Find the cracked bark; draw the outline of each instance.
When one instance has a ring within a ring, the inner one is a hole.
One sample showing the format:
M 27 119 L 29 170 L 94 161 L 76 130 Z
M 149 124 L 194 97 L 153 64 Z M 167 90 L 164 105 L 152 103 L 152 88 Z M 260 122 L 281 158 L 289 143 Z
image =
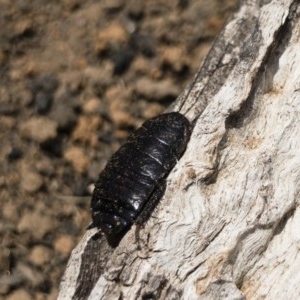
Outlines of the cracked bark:
M 141 251 L 135 242 L 133 226 L 116 249 L 111 248 L 104 239 L 95 238 L 96 230 L 89 230 L 74 250 L 61 283 L 59 299 L 262 299 L 297 299 L 300 295 L 300 257 L 299 253 L 300 237 L 299 233 L 300 217 L 299 203 L 300 157 L 300 66 L 300 18 L 299 1 L 257 1 L 250 0 L 242 2 L 239 10 L 228 23 L 218 37 L 206 59 L 191 83 L 169 110 L 181 110 L 194 124 L 192 136 L 186 152 L 169 176 L 166 192 L 157 209 L 140 233 Z

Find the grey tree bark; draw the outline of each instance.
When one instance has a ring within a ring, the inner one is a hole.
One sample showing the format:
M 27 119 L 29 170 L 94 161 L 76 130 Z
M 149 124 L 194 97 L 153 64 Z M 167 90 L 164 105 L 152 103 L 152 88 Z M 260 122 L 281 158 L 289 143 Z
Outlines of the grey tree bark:
M 282 299 L 300 299 L 300 211 L 299 207 L 300 153 L 300 1 L 290 0 L 257 1 L 247 0 L 241 2 L 240 9 L 227 24 L 216 40 L 206 59 L 188 88 L 180 95 L 171 110 L 178 110 L 184 114 L 195 124 L 190 142 L 184 155 L 168 178 L 167 190 L 157 209 L 140 233 L 141 250 L 136 243 L 134 225 L 116 249 L 111 248 L 104 239 L 93 239 L 96 229 L 88 230 L 80 243 L 73 251 L 61 283 L 59 299 Z

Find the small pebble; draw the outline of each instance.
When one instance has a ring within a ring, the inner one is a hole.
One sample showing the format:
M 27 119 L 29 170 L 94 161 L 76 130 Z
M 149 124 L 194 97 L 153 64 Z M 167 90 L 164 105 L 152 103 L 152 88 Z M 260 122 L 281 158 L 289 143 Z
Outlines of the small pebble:
M 26 280 L 27 284 L 31 285 L 32 287 L 36 287 L 41 285 L 45 279 L 45 275 L 34 268 L 22 262 L 19 262 L 15 270 L 16 272 L 17 273 L 18 273 Z
M 19 289 L 15 291 L 10 294 L 6 297 L 6 300 L 31 300 L 33 299 L 31 295 L 24 289 Z
M 113 73 L 113 63 L 111 62 L 107 62 L 104 66 L 100 68 L 92 67 L 88 67 L 84 70 L 84 74 L 85 78 L 87 81 L 89 86 L 90 86 L 94 89 L 92 90 L 98 91 L 108 86 L 113 82 L 113 77 L 112 79 Z
M 100 112 L 101 107 L 101 103 L 99 99 L 97 98 L 92 98 L 86 101 L 85 101 L 82 108 L 84 113 L 87 114 L 96 114 Z
M 110 49 L 111 45 L 116 44 L 120 45 L 121 44 L 127 44 L 128 40 L 128 34 L 125 29 L 121 24 L 117 23 L 112 23 L 110 26 L 104 29 L 99 32 L 98 37 L 95 44 L 95 49 L 97 54 L 100 54 L 105 51 Z
M 55 226 L 55 220 L 51 217 L 49 216 L 36 211 L 32 211 L 34 212 L 24 212 L 17 226 L 17 229 L 20 233 L 29 232 L 32 234 L 35 239 L 41 239 L 48 233 L 54 230 Z
M 188 60 L 183 58 L 188 57 L 188 55 L 185 50 L 184 47 L 178 47 L 174 46 L 172 47 L 166 47 L 163 49 L 162 58 L 162 63 L 170 68 L 176 72 L 179 72 L 183 70 L 188 64 Z
M 5 129 L 3 128 L 8 129 L 13 129 L 15 127 L 16 123 L 16 118 L 9 116 L 1 116 L 0 121 L 0 128 Z
M 58 123 L 46 117 L 32 117 L 32 118 L 26 121 L 20 125 L 20 133 L 23 138 L 27 138 L 40 143 L 46 142 L 48 140 L 56 138 Z
M 14 223 L 14 222 L 18 221 L 19 217 L 18 213 L 16 209 L 15 203 L 11 202 L 7 202 L 2 204 L 2 217 L 5 219 L 9 220 L 9 221 Z
M 33 20 L 27 19 L 17 22 L 16 22 L 13 34 L 14 37 L 29 37 L 33 36 L 34 32 L 34 25 L 32 21 Z
M 125 111 L 117 110 L 111 110 L 110 113 L 113 121 L 118 128 L 124 128 L 135 127 L 136 123 L 132 117 L 129 112 Z
M 85 144 L 88 144 L 94 147 L 98 144 L 98 138 L 97 133 L 100 127 L 101 127 L 102 121 L 101 117 L 98 115 L 86 116 L 82 115 L 78 120 L 78 122 L 72 134 L 72 139 L 75 141 L 79 141 Z
M 22 173 L 21 185 L 23 190 L 29 193 L 34 193 L 38 191 L 42 187 L 43 183 L 43 179 L 41 175 L 36 172 L 27 170 L 24 170 Z
M 49 110 L 52 104 L 52 101 L 53 99 L 51 94 L 43 91 L 39 91 L 41 92 L 38 92 L 35 98 L 35 103 L 36 109 L 39 114 L 46 114 Z
M 53 93 L 58 87 L 59 86 L 59 82 L 56 76 L 52 75 L 45 75 L 38 78 L 33 81 L 32 86 L 33 91 L 36 93 L 40 91 L 44 91 L 49 93 Z
M 79 93 L 84 86 L 84 78 L 82 72 L 77 70 L 71 70 L 66 72 L 61 75 L 62 88 L 69 91 L 72 95 Z
M 55 168 L 50 158 L 44 157 L 43 159 L 37 162 L 35 166 L 38 172 L 43 175 L 50 176 L 54 174 L 55 174 Z
M 137 81 L 135 90 L 138 95 L 142 96 L 151 101 L 161 101 L 174 99 L 179 95 L 180 91 L 179 87 L 174 83 L 171 80 L 167 79 L 159 81 L 155 81 L 148 78 L 142 78 Z
M 148 119 L 152 118 L 160 114 L 162 114 L 165 108 L 161 105 L 157 103 L 151 103 L 150 105 L 149 103 L 147 109 L 143 110 L 142 113 L 143 118 L 147 120 Z
M 54 245 L 55 250 L 59 252 L 64 255 L 69 255 L 72 250 L 74 246 L 74 242 L 73 238 L 69 235 L 65 235 L 65 234 L 60 236 L 55 240 Z
M 25 107 L 30 106 L 33 102 L 34 97 L 32 91 L 30 89 L 24 88 L 18 91 L 18 95 L 20 100 L 20 103 L 21 107 Z
M 52 258 L 52 251 L 47 247 L 41 245 L 37 245 L 32 248 L 29 255 L 29 261 L 35 265 L 38 266 L 44 266 L 49 263 Z
M 65 131 L 65 132 L 69 132 L 72 130 L 76 123 L 77 117 L 75 113 L 73 108 L 69 108 L 71 107 L 67 103 L 59 102 L 57 104 L 56 102 L 50 114 L 52 120 L 53 119 L 57 124 L 59 129 Z
M 71 163 L 74 168 L 77 172 L 82 173 L 86 172 L 90 161 L 88 157 L 80 147 L 73 146 L 64 151 L 64 158 Z

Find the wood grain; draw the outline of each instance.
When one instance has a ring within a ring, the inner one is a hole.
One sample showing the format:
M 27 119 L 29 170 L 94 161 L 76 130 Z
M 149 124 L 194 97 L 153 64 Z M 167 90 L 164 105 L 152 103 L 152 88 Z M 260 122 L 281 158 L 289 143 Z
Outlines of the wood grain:
M 300 237 L 299 187 L 300 173 L 300 45 L 300 17 L 299 1 L 248 1 L 242 2 L 239 10 L 225 26 L 195 77 L 169 110 L 179 110 L 195 123 L 191 139 L 186 152 L 168 178 L 167 190 L 157 209 L 140 234 L 141 251 L 135 240 L 133 227 L 116 249 L 109 248 L 105 240 L 92 241 L 95 231 L 89 231 L 73 252 L 61 285 L 59 299 L 164 299 L 297 299 L 300 294 L 300 257 L 299 253 Z

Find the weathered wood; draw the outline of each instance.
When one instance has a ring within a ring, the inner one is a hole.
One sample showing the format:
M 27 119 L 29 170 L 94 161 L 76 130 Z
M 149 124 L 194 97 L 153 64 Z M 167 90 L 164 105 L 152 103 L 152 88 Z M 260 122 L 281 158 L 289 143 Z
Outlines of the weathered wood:
M 181 110 L 191 121 L 196 120 L 192 136 L 186 152 L 168 178 L 167 190 L 158 208 L 140 234 L 141 251 L 135 241 L 133 228 L 124 238 L 116 249 L 109 248 L 105 240 L 92 239 L 96 231 L 89 230 L 72 254 L 60 288 L 59 299 L 138 299 L 142 298 L 169 299 L 294 299 L 300 298 L 300 234 L 299 186 L 300 174 L 300 14 L 299 1 L 286 0 L 262 1 L 247 0 L 241 3 L 240 9 L 228 23 L 217 39 L 201 68 L 190 85 L 179 97 L 172 110 Z

